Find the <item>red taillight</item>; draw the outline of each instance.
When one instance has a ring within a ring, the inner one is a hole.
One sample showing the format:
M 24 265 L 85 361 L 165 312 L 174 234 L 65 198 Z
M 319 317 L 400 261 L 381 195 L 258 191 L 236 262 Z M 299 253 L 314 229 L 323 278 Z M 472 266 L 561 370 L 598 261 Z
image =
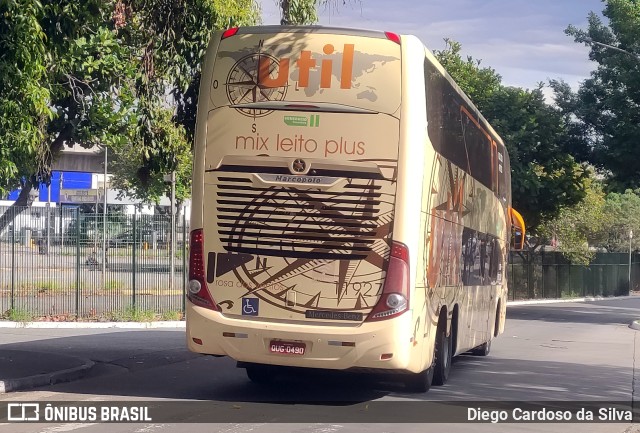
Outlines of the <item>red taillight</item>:
M 238 27 L 233 27 L 235 28 L 230 28 L 224 31 L 222 35 L 221 40 L 223 40 L 227 38 L 235 35 L 238 33 L 239 29 Z
M 211 296 L 208 289 L 206 279 L 206 269 L 204 257 L 204 242 L 202 229 L 196 229 L 191 232 L 190 241 L 189 276 L 189 280 L 187 294 L 188 299 L 194 304 L 209 309 L 220 311 L 220 309 Z
M 392 41 L 400 45 L 401 44 L 401 40 L 399 35 L 395 33 L 389 32 L 385 32 L 385 34 L 388 40 Z
M 373 309 L 369 314 L 366 321 L 375 321 L 388 319 L 396 317 L 402 314 L 409 309 L 409 285 L 410 281 L 409 266 L 409 254 L 408 247 L 402 243 L 393 241 L 391 247 L 391 252 L 383 289 L 382 295 Z

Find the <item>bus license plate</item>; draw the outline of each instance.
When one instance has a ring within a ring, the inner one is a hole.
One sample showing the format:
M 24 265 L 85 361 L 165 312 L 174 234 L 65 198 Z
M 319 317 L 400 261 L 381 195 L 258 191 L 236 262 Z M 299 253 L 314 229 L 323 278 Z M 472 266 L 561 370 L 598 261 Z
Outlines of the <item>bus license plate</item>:
M 271 353 L 281 354 L 286 355 L 304 355 L 306 347 L 304 343 L 291 342 L 277 341 L 271 341 L 269 348 Z

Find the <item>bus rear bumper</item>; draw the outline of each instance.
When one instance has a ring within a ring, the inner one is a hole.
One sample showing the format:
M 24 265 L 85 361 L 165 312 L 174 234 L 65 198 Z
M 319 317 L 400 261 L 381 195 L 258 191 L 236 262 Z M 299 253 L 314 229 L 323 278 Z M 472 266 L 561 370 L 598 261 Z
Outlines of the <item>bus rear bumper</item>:
M 407 312 L 396 318 L 375 322 L 366 322 L 356 326 L 309 326 L 302 324 L 260 321 L 226 317 L 218 312 L 195 306 L 187 300 L 187 342 L 189 350 L 199 353 L 214 355 L 225 355 L 242 362 L 299 367 L 333 369 L 365 368 L 391 370 L 405 370 L 415 372 L 420 370 L 420 359 L 411 359 L 414 349 L 411 318 L 411 313 Z M 279 354 L 270 352 L 270 345 L 273 340 L 288 342 L 305 343 L 305 355 Z

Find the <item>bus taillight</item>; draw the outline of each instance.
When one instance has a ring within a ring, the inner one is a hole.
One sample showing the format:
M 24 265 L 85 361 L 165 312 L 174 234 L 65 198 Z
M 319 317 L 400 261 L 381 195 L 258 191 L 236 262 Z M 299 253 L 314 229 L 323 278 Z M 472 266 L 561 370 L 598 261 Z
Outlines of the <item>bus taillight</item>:
M 232 27 L 234 28 L 230 28 L 224 31 L 221 37 L 221 40 L 223 40 L 232 36 L 234 36 L 238 33 L 239 29 L 238 27 Z
M 401 44 L 401 40 L 399 35 L 395 33 L 391 32 L 385 32 L 385 34 L 388 40 L 392 41 L 400 45 Z
M 367 317 L 366 321 L 374 321 L 387 319 L 396 317 L 403 313 L 409 309 L 409 251 L 407 246 L 399 242 L 392 242 L 389 264 L 384 284 L 383 292 L 376 305 Z
M 216 304 L 208 290 L 205 275 L 204 246 L 203 229 L 196 229 L 191 232 L 190 241 L 189 276 L 189 280 L 187 294 L 188 299 L 194 304 L 206 308 L 218 311 L 221 311 L 220 307 Z

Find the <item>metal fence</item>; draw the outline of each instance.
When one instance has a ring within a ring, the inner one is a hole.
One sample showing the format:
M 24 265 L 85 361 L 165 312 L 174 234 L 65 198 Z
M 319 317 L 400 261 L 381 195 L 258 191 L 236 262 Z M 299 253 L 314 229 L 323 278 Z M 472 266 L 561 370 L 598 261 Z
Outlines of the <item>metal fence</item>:
M 595 296 L 615 296 L 628 295 L 631 289 L 640 291 L 640 254 L 632 254 L 630 265 L 629 258 L 629 253 L 597 253 L 595 259 L 587 266 L 570 264 L 559 252 L 546 252 L 534 253 L 526 252 L 511 252 L 508 270 L 509 293 L 510 300 L 538 299 L 553 299 Z
M 169 319 L 179 318 L 184 311 L 189 227 L 183 214 L 176 224 L 173 280 L 171 276 L 170 231 L 170 215 L 154 215 L 83 212 L 82 208 L 32 208 L 21 209 L 0 207 L 0 214 L 15 212 L 12 222 L 0 234 L 0 315 L 10 310 L 26 312 L 31 315 L 58 318 L 68 320 L 75 317 L 99 320 L 125 320 L 138 310 Z M 572 265 L 558 252 L 511 252 L 508 270 L 510 300 L 622 295 L 628 294 L 630 286 L 640 291 L 640 254 L 633 254 L 631 267 L 628 253 L 599 253 L 589 266 Z
M 185 275 L 189 231 L 184 215 L 177 219 L 173 280 L 171 270 L 171 224 L 169 215 L 153 215 L 110 213 L 106 214 L 85 212 L 80 208 L 34 208 L 20 209 L 0 207 L 0 216 L 6 212 L 16 212 L 13 222 L 0 233 L 0 313 L 10 310 L 25 311 L 35 316 L 56 316 L 115 319 L 135 311 L 153 312 L 161 317 L 176 318 L 184 311 Z

